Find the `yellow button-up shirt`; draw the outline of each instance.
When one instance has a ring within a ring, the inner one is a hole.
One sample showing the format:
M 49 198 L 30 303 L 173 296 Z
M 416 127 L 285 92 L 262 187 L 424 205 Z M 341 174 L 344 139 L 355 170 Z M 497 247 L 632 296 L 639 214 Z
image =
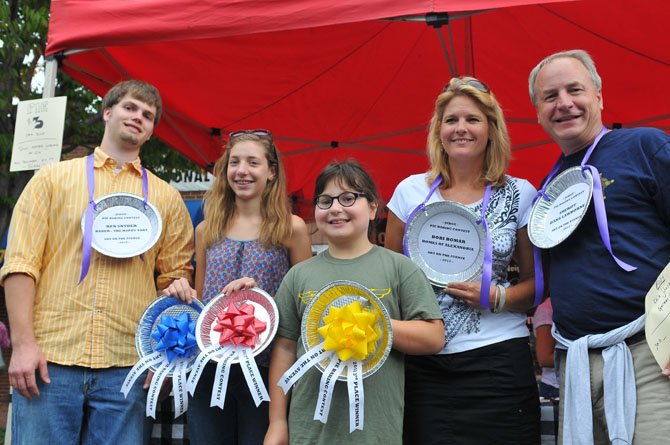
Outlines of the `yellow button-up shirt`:
M 148 171 L 148 199 L 158 210 L 162 219 L 162 233 L 156 244 L 142 255 L 130 258 L 114 258 L 103 255 L 92 249 L 90 267 L 86 278 L 78 284 L 81 269 L 83 236 L 81 221 L 88 203 L 88 191 L 86 177 L 86 157 L 45 166 L 37 172 L 25 188 L 15 207 L 10 227 L 4 265 L 0 271 L 0 283 L 11 273 L 23 273 L 32 277 L 36 284 L 33 325 L 36 339 L 48 361 L 64 365 L 75 365 L 93 368 L 133 365 L 138 359 L 134 346 L 135 329 L 144 310 L 157 295 L 157 289 L 162 289 L 178 277 L 192 279 L 193 227 L 187 210 L 178 191 Z M 120 170 L 113 159 L 97 147 L 94 156 L 95 200 L 110 193 L 125 192 L 142 196 L 142 171 L 139 159 L 123 165 Z

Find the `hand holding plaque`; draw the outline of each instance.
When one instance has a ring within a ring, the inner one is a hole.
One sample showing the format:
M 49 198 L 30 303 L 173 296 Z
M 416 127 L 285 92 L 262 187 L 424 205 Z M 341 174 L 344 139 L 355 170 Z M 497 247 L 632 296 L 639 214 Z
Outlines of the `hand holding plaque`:
M 481 273 L 483 268 L 486 233 L 481 224 L 477 224 L 478 216 L 466 206 L 455 202 L 447 201 L 442 201 L 428 204 L 424 209 L 417 212 L 407 224 L 406 238 L 408 255 L 424 272 L 431 283 L 437 286 L 444 287 L 450 282 L 460 282 L 471 281 Z

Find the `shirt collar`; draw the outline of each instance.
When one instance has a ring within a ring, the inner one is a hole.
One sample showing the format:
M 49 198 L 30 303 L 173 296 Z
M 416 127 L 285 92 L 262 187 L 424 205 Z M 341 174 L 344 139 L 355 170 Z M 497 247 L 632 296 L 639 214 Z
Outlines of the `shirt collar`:
M 98 146 L 95 148 L 94 155 L 94 168 L 100 168 L 107 163 L 116 163 L 113 159 Z M 142 175 L 142 168 L 141 161 L 139 157 L 138 157 L 130 163 L 130 164 L 137 174 Z

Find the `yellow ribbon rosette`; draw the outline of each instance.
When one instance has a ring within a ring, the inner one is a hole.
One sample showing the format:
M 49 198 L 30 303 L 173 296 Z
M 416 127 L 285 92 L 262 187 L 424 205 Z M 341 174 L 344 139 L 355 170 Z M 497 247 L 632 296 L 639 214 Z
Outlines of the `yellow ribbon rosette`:
M 307 305 L 302 318 L 301 337 L 305 351 L 297 360 L 281 377 L 278 383 L 286 395 L 294 383 L 314 367 L 322 372 L 313 418 L 323 423 L 327 422 L 335 387 L 346 384 L 349 401 L 349 432 L 364 429 L 364 400 L 365 396 L 363 379 L 372 374 L 382 366 L 392 347 L 391 321 L 387 310 L 379 298 L 369 289 L 358 283 L 345 280 L 339 280 L 330 283 L 317 292 Z
M 356 360 L 363 361 L 373 352 L 376 341 L 381 337 L 381 331 L 378 325 L 378 315 L 369 310 L 364 309 L 358 300 L 341 308 L 331 307 L 327 316 L 323 319 L 324 325 L 317 330 L 324 339 L 324 349 L 335 351 L 342 362 L 348 360 L 352 357 Z

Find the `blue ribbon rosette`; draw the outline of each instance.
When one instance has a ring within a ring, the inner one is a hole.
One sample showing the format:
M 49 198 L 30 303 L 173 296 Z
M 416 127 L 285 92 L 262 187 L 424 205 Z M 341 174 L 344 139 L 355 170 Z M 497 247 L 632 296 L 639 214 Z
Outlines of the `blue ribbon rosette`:
M 195 335 L 197 320 L 203 308 L 203 304 L 195 298 L 191 304 L 186 304 L 173 297 L 161 297 L 154 301 L 145 311 L 141 318 L 136 331 L 136 348 L 141 359 L 133 366 L 122 385 L 121 392 L 126 396 L 135 382 L 146 370 L 155 372 L 147 394 L 146 415 L 155 418 L 156 409 L 161 388 L 165 379 L 169 377 L 173 377 L 174 412 L 175 418 L 184 413 L 188 407 L 188 399 L 186 389 L 187 376 L 199 352 Z

